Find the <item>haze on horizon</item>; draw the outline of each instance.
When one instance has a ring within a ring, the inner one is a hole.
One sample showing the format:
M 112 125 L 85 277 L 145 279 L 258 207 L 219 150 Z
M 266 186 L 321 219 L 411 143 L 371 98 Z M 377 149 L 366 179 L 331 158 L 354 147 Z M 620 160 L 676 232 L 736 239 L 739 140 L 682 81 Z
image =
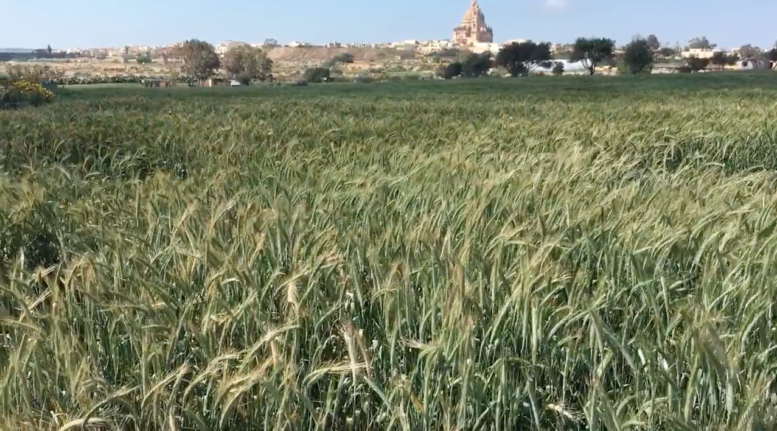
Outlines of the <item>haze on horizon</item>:
M 0 28 L 0 48 L 40 48 L 50 44 L 55 49 L 140 45 L 159 45 L 195 38 L 217 43 L 226 40 L 261 42 L 267 38 L 274 38 L 283 43 L 297 40 L 311 43 L 342 42 L 387 42 L 410 39 L 447 39 L 471 0 L 395 0 L 391 2 L 368 2 L 352 0 L 308 0 L 294 3 L 265 0 L 234 0 L 228 7 L 201 0 L 136 0 L 131 3 L 114 0 L 70 0 L 66 4 L 53 0 L 38 0 L 24 3 L 13 2 L 3 9 L 13 17 Z M 493 28 L 495 42 L 521 38 L 567 44 L 580 36 L 599 36 L 613 38 L 620 44 L 628 42 L 634 35 L 656 34 L 661 42 L 671 45 L 684 44 L 692 37 L 705 36 L 713 43 L 725 48 L 733 48 L 747 43 L 770 49 L 777 38 L 772 22 L 777 13 L 777 3 L 760 0 L 682 0 L 657 0 L 650 2 L 604 0 L 478 0 L 488 23 Z

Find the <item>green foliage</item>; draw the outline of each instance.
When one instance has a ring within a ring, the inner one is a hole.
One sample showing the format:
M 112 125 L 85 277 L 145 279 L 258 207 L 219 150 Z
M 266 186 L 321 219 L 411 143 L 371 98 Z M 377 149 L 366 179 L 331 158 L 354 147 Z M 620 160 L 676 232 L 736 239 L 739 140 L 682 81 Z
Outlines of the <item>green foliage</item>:
M 85 88 L 45 109 L 0 111 L 0 328 L 0 408 L 4 428 L 15 430 L 581 430 L 771 430 L 777 427 L 775 329 L 777 143 L 771 125 L 777 113 L 777 81 L 766 74 L 711 74 L 540 79 L 496 79 L 333 86 L 195 89 L 161 92 Z
M 463 67 L 462 62 L 454 62 L 447 65 L 442 65 L 438 70 L 437 75 L 447 80 L 449 80 L 462 75 Z
M 689 41 L 689 48 L 694 49 L 714 49 L 717 45 L 710 43 L 708 39 L 704 36 L 700 37 L 695 37 Z
M 35 106 L 39 106 L 45 103 L 48 103 L 54 100 L 54 94 L 52 90 L 55 86 L 50 89 L 45 87 L 38 82 L 31 80 L 3 78 L 0 81 L 0 109 L 9 108 L 17 108 L 30 105 Z
M 563 62 L 555 62 L 553 66 L 552 71 L 553 75 L 559 76 L 563 75 L 564 71 L 565 71 L 565 67 Z
M 765 53 L 765 57 L 770 61 L 773 62 L 777 62 L 777 48 L 773 48 L 771 49 Z
M 646 38 L 645 38 L 647 45 L 648 49 L 653 52 L 657 52 L 661 49 L 661 45 L 656 35 L 655 34 L 651 34 Z
M 184 59 L 184 65 L 182 68 L 182 72 L 199 80 L 204 80 L 212 77 L 221 66 L 219 58 L 211 44 L 195 39 L 184 41 L 182 47 L 176 49 L 176 55 Z
M 330 69 L 325 67 L 320 67 L 316 68 L 310 68 L 305 71 L 303 77 L 304 81 L 310 83 L 321 83 L 330 80 Z
M 517 43 L 515 42 L 503 47 L 496 56 L 496 65 L 506 68 L 510 75 L 515 76 L 528 74 L 535 66 L 549 66 L 552 58 L 550 47 L 550 43 L 537 43 L 529 41 L 530 42 Z
M 732 54 L 730 55 L 726 53 L 718 51 L 719 52 L 715 52 L 710 60 L 710 63 L 719 66 L 727 66 L 725 65 L 731 66 L 735 65 L 739 60 L 739 56 L 736 54 Z
M 697 72 L 705 69 L 710 63 L 710 59 L 704 58 L 700 58 L 693 56 L 685 59 L 685 63 L 686 71 L 693 72 Z
M 739 55 L 742 59 L 756 58 L 760 57 L 763 52 L 759 47 L 755 47 L 750 44 L 747 44 L 740 47 L 738 51 Z
M 458 58 L 461 53 L 461 50 L 454 48 L 445 48 L 437 51 L 426 54 L 427 57 L 433 57 L 450 59 L 453 58 Z
M 152 59 L 148 56 L 144 55 L 140 55 L 136 57 L 136 62 L 139 64 L 148 64 L 152 63 Z
M 649 42 L 645 39 L 638 39 L 631 41 L 627 46 L 622 59 L 622 63 L 624 67 L 624 72 L 631 74 L 649 74 L 652 70 L 652 66 L 654 62 L 653 54 Z
M 613 56 L 613 51 L 615 43 L 613 40 L 604 38 L 578 38 L 575 42 L 570 60 L 574 62 L 579 61 L 583 67 L 587 69 L 590 75 L 594 75 L 596 66 L 599 62 L 610 60 Z
M 661 57 L 668 58 L 673 58 L 678 55 L 676 51 L 672 48 L 668 47 L 663 47 L 658 51 L 658 55 Z
M 239 81 L 244 85 L 248 85 L 255 79 L 263 82 L 272 78 L 272 71 L 273 63 L 262 49 L 243 44 L 232 48 L 227 52 L 224 58 L 224 68 L 227 72 L 228 77 Z
M 489 53 L 478 54 L 474 53 L 470 53 L 462 63 L 462 70 L 461 74 L 463 77 L 470 78 L 478 77 L 486 74 L 491 67 L 491 54 Z

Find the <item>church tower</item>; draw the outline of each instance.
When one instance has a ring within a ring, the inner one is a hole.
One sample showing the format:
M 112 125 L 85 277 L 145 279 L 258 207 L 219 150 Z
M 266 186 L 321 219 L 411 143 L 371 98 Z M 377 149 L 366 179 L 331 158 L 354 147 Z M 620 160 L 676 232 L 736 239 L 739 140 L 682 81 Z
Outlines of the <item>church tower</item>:
M 477 1 L 473 0 L 466 12 L 463 15 L 461 23 L 453 30 L 452 41 L 461 44 L 469 45 L 476 43 L 493 43 L 493 29 L 486 24 L 484 15 Z

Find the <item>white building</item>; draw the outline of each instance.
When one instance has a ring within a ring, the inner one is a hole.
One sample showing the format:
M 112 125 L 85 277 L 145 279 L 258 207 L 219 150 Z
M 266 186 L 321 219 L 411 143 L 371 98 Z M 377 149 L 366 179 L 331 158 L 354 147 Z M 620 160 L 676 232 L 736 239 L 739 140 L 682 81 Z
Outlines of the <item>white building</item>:
M 470 46 L 469 51 L 480 54 L 481 53 L 490 52 L 495 55 L 500 51 L 504 44 L 496 43 L 475 43 Z
M 748 59 L 742 60 L 737 63 L 737 67 L 742 70 L 769 70 L 769 61 L 762 59 L 758 59 L 750 58 Z
M 225 55 L 231 48 L 246 44 L 243 42 L 231 41 L 227 41 L 225 42 L 219 43 L 218 45 L 214 47 L 215 52 L 219 55 Z
M 694 57 L 702 59 L 708 59 L 712 58 L 715 52 L 724 52 L 720 49 L 696 48 L 691 48 L 684 50 L 681 54 L 681 58 L 687 58 Z

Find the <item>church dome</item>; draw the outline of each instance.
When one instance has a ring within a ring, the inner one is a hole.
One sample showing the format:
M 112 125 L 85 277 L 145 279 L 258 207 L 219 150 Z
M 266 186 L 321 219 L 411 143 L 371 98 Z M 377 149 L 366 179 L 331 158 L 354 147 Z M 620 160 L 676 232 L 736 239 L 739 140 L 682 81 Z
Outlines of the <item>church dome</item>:
M 477 1 L 473 0 L 469 7 L 465 12 L 459 25 L 453 29 L 452 41 L 462 44 L 480 43 L 484 42 L 489 43 L 493 42 L 493 30 L 486 24 L 484 15 Z
M 473 1 L 467 10 L 464 14 L 462 19 L 462 23 L 477 24 L 484 26 L 485 24 L 485 18 L 483 13 L 477 1 L 478 0 L 473 0 Z

